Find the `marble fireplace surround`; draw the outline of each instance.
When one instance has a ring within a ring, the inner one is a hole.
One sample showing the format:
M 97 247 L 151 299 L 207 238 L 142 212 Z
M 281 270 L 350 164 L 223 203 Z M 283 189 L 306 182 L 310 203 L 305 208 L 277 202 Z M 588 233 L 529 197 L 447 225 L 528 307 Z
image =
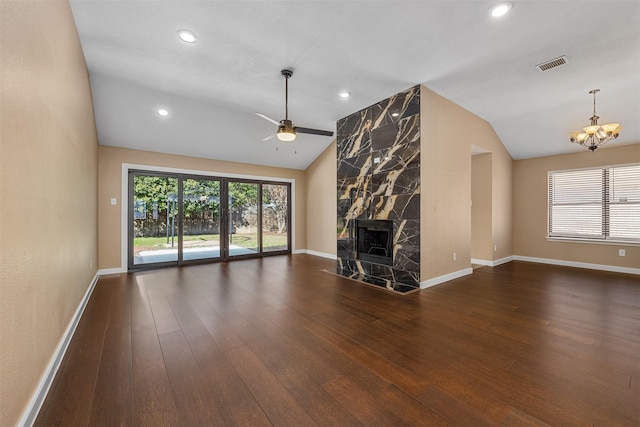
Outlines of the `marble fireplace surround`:
M 337 127 L 337 272 L 341 275 L 403 293 L 420 289 L 420 86 L 416 86 L 339 120 Z M 380 262 L 358 258 L 357 243 L 357 220 L 386 220 L 392 224 L 393 239 L 392 262 Z

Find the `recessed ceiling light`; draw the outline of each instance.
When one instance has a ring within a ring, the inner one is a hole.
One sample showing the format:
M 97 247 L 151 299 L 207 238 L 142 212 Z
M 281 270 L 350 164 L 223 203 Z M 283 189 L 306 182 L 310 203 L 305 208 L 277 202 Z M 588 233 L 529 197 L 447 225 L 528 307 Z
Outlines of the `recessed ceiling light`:
M 157 112 L 159 116 L 165 117 L 169 115 L 169 114 L 168 110 L 164 109 L 159 109 Z
M 399 113 L 397 112 L 395 112 L 390 115 L 393 117 L 398 117 L 399 115 Z
M 500 17 L 505 15 L 512 7 L 512 3 L 501 3 L 491 8 L 490 13 L 492 17 Z
M 346 99 L 350 97 L 351 95 L 352 94 L 348 91 L 343 91 L 339 93 L 339 96 L 344 99 Z
M 184 29 L 178 30 L 178 35 L 181 40 L 187 43 L 195 43 L 196 39 L 196 36 L 192 31 Z

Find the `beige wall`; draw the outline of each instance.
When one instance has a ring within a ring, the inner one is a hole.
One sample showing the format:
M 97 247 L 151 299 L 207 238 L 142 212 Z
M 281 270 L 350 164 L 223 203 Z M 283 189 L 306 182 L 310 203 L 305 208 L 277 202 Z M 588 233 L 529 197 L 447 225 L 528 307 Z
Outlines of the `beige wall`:
M 461 271 L 470 267 L 472 239 L 471 234 L 471 148 L 472 144 L 492 153 L 492 242 L 497 248 L 492 260 L 512 255 L 511 220 L 511 177 L 512 159 L 489 123 L 423 86 L 421 92 L 421 132 L 422 136 L 421 169 L 422 188 L 421 207 L 421 277 L 422 281 Z M 452 258 L 454 251 L 457 256 L 456 262 Z
M 548 213 L 547 215 L 548 202 L 547 175 L 548 171 L 573 169 L 640 162 L 640 144 L 627 145 L 616 147 L 613 142 L 609 147 L 601 149 L 593 153 L 586 150 L 580 153 L 560 155 L 515 161 L 513 177 L 514 185 L 514 255 L 624 267 L 640 268 L 640 246 L 546 241 Z M 617 251 L 621 248 L 626 249 L 626 257 L 619 257 Z
M 337 175 L 336 150 L 335 140 L 305 171 L 306 180 L 305 203 L 307 211 L 307 249 L 331 255 L 337 255 L 336 231 L 337 223 L 337 196 L 336 179 Z
M 472 196 L 471 219 L 471 234 L 472 240 L 471 253 L 471 257 L 480 260 L 489 261 L 493 259 L 492 216 L 492 153 L 472 156 L 471 188 Z
M 97 142 L 88 75 L 69 4 L 65 1 L 2 1 L 0 5 L 1 72 L 0 107 L 0 252 L 1 285 L 0 290 L 0 425 L 16 424 L 30 400 L 75 311 L 92 281 L 97 267 Z
M 214 160 L 158 153 L 105 146 L 99 146 L 99 182 L 98 201 L 99 223 L 99 267 L 103 269 L 126 267 L 121 265 L 121 232 L 122 202 L 121 198 L 122 184 L 122 163 L 130 164 L 218 173 L 256 176 L 295 180 L 295 241 L 294 246 L 295 250 L 306 249 L 305 171 Z M 118 206 L 112 206 L 110 202 L 111 198 L 117 198 Z

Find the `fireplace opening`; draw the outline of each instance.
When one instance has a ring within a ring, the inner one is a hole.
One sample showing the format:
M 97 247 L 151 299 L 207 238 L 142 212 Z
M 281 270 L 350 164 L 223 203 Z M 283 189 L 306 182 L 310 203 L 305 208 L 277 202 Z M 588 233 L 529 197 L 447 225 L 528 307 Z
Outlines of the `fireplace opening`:
M 358 259 L 386 265 L 393 265 L 393 221 L 389 220 L 357 220 L 357 235 L 356 239 L 357 255 Z

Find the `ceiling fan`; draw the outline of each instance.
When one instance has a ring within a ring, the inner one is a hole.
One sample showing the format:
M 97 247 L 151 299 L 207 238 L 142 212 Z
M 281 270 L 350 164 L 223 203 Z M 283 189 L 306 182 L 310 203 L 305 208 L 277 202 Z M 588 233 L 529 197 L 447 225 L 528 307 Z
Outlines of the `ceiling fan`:
M 293 71 L 288 69 L 284 69 L 280 72 L 285 78 L 285 119 L 279 121 L 279 122 L 263 114 L 257 112 L 254 114 L 278 126 L 277 132 L 264 138 L 263 141 L 268 140 L 276 136 L 280 140 L 286 142 L 291 142 L 295 140 L 297 133 L 302 133 L 326 136 L 333 136 L 333 132 L 302 127 L 293 126 L 292 121 L 288 119 L 288 80 L 293 76 Z

